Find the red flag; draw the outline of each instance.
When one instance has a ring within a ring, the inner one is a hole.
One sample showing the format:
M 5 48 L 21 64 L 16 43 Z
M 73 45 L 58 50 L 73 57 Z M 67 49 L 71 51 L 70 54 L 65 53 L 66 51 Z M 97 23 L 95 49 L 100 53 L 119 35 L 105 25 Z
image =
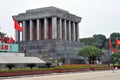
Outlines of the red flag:
M 9 37 L 6 37 L 5 40 L 6 43 L 9 43 Z
M 19 24 L 15 18 L 14 19 L 14 28 L 19 31 L 21 32 L 23 29 Z
M 5 42 L 4 36 L 3 38 L 2 36 L 1 42 Z
M 109 41 L 109 46 L 112 51 L 112 43 L 110 38 L 108 39 Z
M 11 36 L 10 41 L 10 43 L 14 44 L 15 42 L 13 38 Z
M 116 49 L 114 47 L 111 51 L 114 53 L 115 51 L 116 53 Z
M 116 40 L 116 44 L 120 46 L 120 41 L 117 37 Z

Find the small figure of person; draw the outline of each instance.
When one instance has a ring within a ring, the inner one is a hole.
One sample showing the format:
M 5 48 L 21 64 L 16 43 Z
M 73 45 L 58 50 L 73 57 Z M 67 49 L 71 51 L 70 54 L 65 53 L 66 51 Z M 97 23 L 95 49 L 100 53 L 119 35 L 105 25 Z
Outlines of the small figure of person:
M 115 71 L 115 65 L 113 63 L 112 70 L 113 74 Z

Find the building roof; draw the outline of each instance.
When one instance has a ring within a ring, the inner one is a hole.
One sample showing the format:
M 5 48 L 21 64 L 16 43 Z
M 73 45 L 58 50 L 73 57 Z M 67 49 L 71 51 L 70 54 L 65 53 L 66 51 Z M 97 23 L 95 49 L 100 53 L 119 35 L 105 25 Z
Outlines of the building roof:
M 13 16 L 14 17 L 18 20 L 16 21 L 18 21 L 21 22 L 19 21 L 34 19 L 32 20 L 36 19 L 40 19 L 45 18 L 55 17 L 68 20 L 76 22 L 80 22 L 82 18 L 73 14 L 72 14 L 65 10 L 59 8 L 53 7 L 43 7 L 45 8 L 41 8 L 26 10 L 26 12 L 25 13 L 21 13 L 17 15 Z
M 38 8 L 34 9 L 26 10 L 26 13 L 38 12 L 45 11 L 51 11 L 55 12 L 58 11 L 66 13 L 70 13 L 67 11 L 53 6 L 49 6 L 51 7 Z

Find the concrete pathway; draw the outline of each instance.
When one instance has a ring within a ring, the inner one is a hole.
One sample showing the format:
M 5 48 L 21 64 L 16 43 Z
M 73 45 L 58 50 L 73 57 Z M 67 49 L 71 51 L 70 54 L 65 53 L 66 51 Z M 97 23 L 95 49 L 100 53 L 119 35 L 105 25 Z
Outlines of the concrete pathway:
M 86 72 L 78 73 L 80 72 L 74 73 L 70 73 L 56 74 L 44 75 L 40 75 L 26 76 L 16 77 L 18 78 L 13 77 L 8 79 L 0 79 L 1 80 L 120 80 L 120 70 L 118 70 L 113 73 L 112 70 L 108 70 L 110 71 L 98 71 L 90 72 Z

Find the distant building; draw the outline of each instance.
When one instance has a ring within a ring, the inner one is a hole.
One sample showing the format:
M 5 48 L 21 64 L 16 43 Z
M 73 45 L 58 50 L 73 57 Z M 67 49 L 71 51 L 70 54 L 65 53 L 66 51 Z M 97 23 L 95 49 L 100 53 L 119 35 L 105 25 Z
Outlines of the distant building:
M 0 32 L 0 69 L 5 68 L 6 65 L 9 64 L 15 64 L 15 66 L 21 68 L 21 67 L 25 67 L 25 64 L 30 64 L 33 63 L 38 65 L 36 66 L 39 66 L 46 63 L 46 62 L 37 57 L 26 57 L 24 53 L 18 53 L 18 44 L 15 44 L 13 39 L 12 38 L 6 37 L 5 38 L 4 33 Z
M 79 17 L 70 13 L 67 11 L 54 7 L 44 7 L 46 8 L 41 8 L 28 10 L 24 13 L 21 13 L 17 15 L 13 16 L 13 18 L 15 17 L 18 22 L 23 26 L 23 30 L 22 35 L 19 33 L 21 32 L 16 31 L 15 36 L 17 43 L 18 41 L 19 47 L 19 52 L 25 52 L 27 56 L 37 56 L 41 58 L 45 56 L 43 55 L 48 55 L 54 59 L 58 60 L 59 59 L 64 57 L 66 59 L 66 63 L 81 63 L 81 58 L 77 56 L 77 54 L 81 47 L 85 46 L 84 45 L 83 43 L 79 42 L 79 24 L 81 21 L 81 17 Z M 21 36 L 23 37 L 21 39 L 20 35 Z M 44 58 L 42 59 L 46 59 L 46 60 L 48 59 Z

